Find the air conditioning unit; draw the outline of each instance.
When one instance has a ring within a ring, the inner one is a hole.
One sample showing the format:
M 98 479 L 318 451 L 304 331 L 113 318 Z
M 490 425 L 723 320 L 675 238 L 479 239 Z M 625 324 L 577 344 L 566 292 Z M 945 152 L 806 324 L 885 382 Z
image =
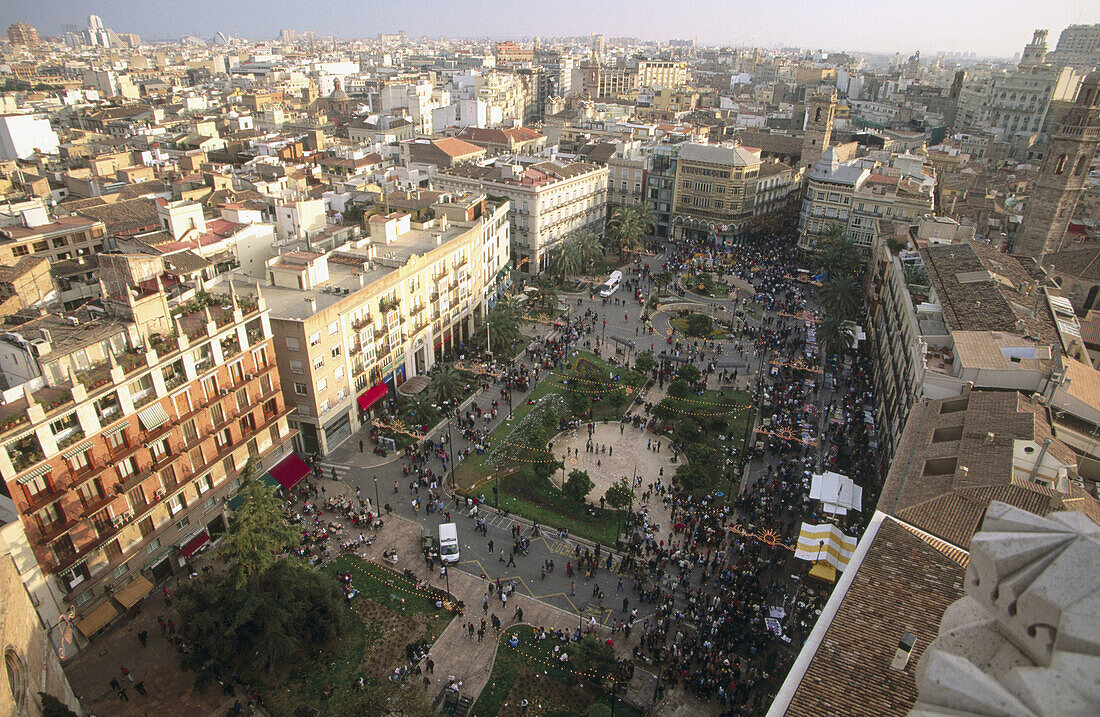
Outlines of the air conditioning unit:
M 165 489 L 161 488 L 154 491 L 154 499 L 158 500 L 162 499 L 166 493 Z
M 126 519 L 123 515 L 114 516 L 112 520 L 113 526 L 117 528 L 118 527 L 125 523 Z
M 246 373 L 248 374 L 245 374 L 245 379 L 248 380 L 252 380 L 255 378 L 255 374 L 250 373 Z
M 219 393 L 221 396 L 225 396 L 229 395 L 229 390 L 225 388 L 219 389 Z
M 134 512 L 132 511 L 127 511 L 122 514 L 123 520 L 130 520 L 134 518 Z

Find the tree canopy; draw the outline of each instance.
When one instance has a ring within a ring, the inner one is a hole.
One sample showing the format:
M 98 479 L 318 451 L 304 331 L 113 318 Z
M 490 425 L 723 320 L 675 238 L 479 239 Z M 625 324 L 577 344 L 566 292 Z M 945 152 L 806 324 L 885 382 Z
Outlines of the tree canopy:
M 563 488 L 563 492 L 565 496 L 577 502 L 584 502 L 587 496 L 591 491 L 595 487 L 587 472 L 576 469 L 570 472 Z

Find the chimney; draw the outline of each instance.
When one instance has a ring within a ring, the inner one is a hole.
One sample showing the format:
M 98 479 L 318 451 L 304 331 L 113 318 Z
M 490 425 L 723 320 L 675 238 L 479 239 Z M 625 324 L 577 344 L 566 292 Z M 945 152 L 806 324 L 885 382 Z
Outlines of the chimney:
M 985 436 L 985 443 L 990 444 L 994 442 L 995 438 L 995 434 L 992 432 L 987 432 Z
M 305 300 L 309 303 L 311 313 L 316 313 L 317 309 L 317 302 L 315 297 L 309 297 Z
M 916 636 L 910 632 L 905 632 L 900 639 L 895 655 L 890 666 L 892 670 L 902 671 L 904 670 L 912 653 L 916 640 Z

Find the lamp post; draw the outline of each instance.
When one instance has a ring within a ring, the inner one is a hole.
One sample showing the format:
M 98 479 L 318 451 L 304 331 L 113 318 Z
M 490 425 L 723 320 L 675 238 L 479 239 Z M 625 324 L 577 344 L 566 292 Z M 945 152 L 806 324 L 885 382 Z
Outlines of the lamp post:
M 452 430 L 454 426 L 455 415 L 457 412 L 457 407 L 453 413 L 449 414 L 448 419 L 447 441 L 448 443 L 448 460 L 450 472 L 450 479 L 452 491 L 455 489 L 455 471 L 453 453 L 453 447 Z
M 378 477 L 373 475 L 376 497 L 375 513 L 379 518 L 381 515 L 381 505 L 379 496 L 378 481 Z

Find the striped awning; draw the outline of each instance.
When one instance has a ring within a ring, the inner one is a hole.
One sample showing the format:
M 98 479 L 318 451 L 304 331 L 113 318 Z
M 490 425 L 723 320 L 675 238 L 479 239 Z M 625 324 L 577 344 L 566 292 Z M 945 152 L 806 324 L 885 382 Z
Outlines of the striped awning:
M 154 403 L 138 413 L 138 417 L 141 424 L 145 430 L 150 431 L 154 430 L 169 421 L 169 417 L 163 407 L 158 403 Z
M 92 447 L 93 442 L 89 440 L 87 441 L 83 441 L 64 452 L 61 456 L 66 460 L 86 451 Z
M 123 421 L 110 428 L 103 431 L 103 437 L 109 437 L 114 435 L 128 428 L 130 424 L 129 421 Z
M 26 474 L 18 478 L 17 482 L 22 485 L 46 474 L 50 472 L 52 468 L 47 462 L 27 472 Z

